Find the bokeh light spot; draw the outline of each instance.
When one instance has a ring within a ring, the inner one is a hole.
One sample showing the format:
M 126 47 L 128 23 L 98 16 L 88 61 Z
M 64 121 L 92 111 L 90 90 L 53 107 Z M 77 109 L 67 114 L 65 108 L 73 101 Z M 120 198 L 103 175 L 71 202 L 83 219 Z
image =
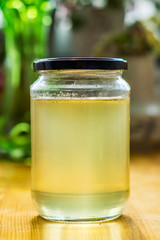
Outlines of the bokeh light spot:
M 6 4 L 8 8 L 12 8 L 19 9 L 23 8 L 23 6 L 24 6 L 22 2 L 18 0 L 13 0 L 15 1 L 8 1 L 7 4 Z
M 44 16 L 43 20 L 43 24 L 46 26 L 50 26 L 52 22 L 52 18 L 49 16 Z
M 37 14 L 37 9 L 34 7 L 30 7 L 27 12 L 27 16 L 29 19 L 33 19 L 37 17 L 38 13 Z
M 56 6 L 54 2 L 51 4 L 51 2 L 44 2 L 43 4 L 42 2 L 41 9 L 44 11 L 48 11 L 54 8 L 56 7 L 54 6 Z

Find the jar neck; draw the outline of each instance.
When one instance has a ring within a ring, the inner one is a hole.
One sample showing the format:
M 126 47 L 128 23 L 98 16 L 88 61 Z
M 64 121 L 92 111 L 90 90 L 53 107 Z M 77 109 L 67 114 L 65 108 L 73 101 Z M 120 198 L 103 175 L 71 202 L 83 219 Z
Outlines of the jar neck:
M 39 71 L 40 76 L 38 80 L 31 86 L 31 94 L 32 98 L 46 98 L 51 99 L 49 98 L 60 99 L 93 99 L 124 98 L 128 98 L 130 89 L 128 84 L 124 80 L 121 76 L 123 72 L 120 70 L 108 71 L 100 70 L 61 70 L 57 71 Z
M 46 80 L 52 80 L 50 79 L 56 80 L 65 79 L 63 80 L 72 79 L 81 79 L 82 76 L 84 80 L 86 79 L 99 80 L 100 78 L 103 79 L 114 79 L 122 76 L 123 71 L 121 70 L 77 70 L 73 69 L 71 70 L 52 70 L 38 71 L 38 73 L 40 76 L 40 78 L 44 78 Z

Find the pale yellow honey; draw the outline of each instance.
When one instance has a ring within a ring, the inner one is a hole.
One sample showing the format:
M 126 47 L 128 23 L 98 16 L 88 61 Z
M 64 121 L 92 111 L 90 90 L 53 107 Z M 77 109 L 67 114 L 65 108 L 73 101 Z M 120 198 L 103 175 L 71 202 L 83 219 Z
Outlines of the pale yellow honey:
M 120 214 L 128 197 L 129 185 L 129 99 L 83 100 L 47 100 L 31 99 L 32 147 L 32 193 L 40 214 L 47 218 L 62 220 L 69 219 L 75 219 L 110 218 Z

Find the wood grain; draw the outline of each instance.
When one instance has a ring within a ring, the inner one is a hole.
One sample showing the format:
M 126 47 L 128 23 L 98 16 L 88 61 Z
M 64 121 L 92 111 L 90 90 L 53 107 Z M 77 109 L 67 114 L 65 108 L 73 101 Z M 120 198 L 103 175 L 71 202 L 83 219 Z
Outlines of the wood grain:
M 47 221 L 38 216 L 38 214 L 32 202 L 30 191 L 30 168 L 22 165 L 3 162 L 0 163 L 0 240 L 30 240 L 28 239 L 37 240 L 114 240 L 160 240 L 160 154 L 151 154 L 147 156 L 142 155 L 132 156 L 131 161 L 131 196 L 123 216 L 113 221 L 103 223 L 89 224 L 66 224 Z

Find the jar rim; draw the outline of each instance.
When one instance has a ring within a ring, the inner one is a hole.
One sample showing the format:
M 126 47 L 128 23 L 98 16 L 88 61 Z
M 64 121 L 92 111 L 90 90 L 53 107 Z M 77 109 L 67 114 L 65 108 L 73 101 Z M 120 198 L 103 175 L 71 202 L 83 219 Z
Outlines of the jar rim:
M 34 71 L 45 70 L 53 70 L 80 69 L 84 69 L 88 70 L 92 69 L 101 70 L 127 70 L 128 68 L 128 64 L 126 60 L 119 58 L 110 58 L 106 57 L 101 58 L 97 57 L 68 57 L 64 58 L 60 57 L 61 58 L 49 58 L 39 59 L 33 62 L 33 69 Z

